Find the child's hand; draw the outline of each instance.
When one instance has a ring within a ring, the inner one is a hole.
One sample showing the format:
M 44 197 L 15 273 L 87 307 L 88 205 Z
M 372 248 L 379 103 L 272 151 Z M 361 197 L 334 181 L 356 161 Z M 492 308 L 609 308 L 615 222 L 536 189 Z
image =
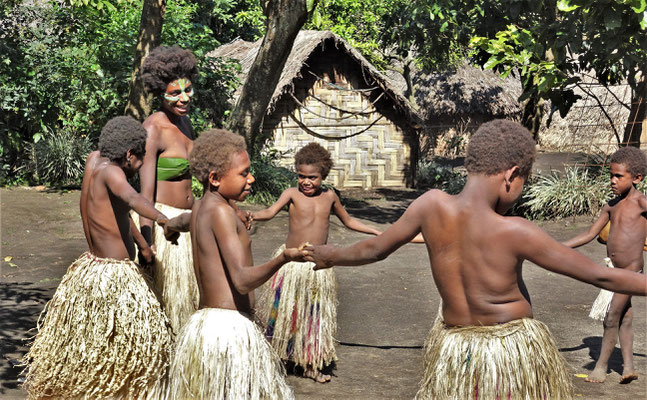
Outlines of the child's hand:
M 253 212 L 249 211 L 248 210 L 245 214 L 245 226 L 247 230 L 250 230 L 254 219 L 253 214 Z
M 283 253 L 287 261 L 295 261 L 302 262 L 307 261 L 306 257 L 310 253 L 304 248 L 311 246 L 308 242 L 304 242 L 297 248 L 293 248 L 285 249 Z
M 139 261 L 141 266 L 143 267 L 147 267 L 153 264 L 155 255 L 155 251 L 153 247 L 150 247 L 146 246 L 148 247 L 143 247 L 139 249 Z
M 306 259 L 307 261 L 314 262 L 316 265 L 312 268 L 315 270 L 324 269 L 333 267 L 334 263 L 332 258 L 335 247 L 330 245 L 325 245 L 313 246 L 309 245 L 304 250 L 308 252 Z

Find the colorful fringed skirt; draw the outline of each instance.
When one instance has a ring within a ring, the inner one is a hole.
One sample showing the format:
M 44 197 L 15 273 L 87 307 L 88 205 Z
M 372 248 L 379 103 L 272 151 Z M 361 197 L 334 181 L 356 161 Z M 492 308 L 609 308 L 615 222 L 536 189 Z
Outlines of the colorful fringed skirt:
M 167 370 L 172 344 L 170 326 L 149 281 L 136 264 L 130 260 L 120 260 L 96 257 L 89 253 L 84 253 L 68 269 L 54 295 L 41 315 L 45 319 L 38 324 L 38 332 L 24 360 L 28 366 L 25 387 L 31 399 L 47 397 L 95 399 L 99 398 L 130 399 L 160 398 L 165 374 Z
M 293 399 L 292 389 L 287 385 L 283 366 L 278 356 L 264 337 L 258 326 L 238 311 L 212 308 L 198 310 L 189 320 L 178 337 L 175 351 L 169 372 L 168 399 L 230 399 L 234 400 L 257 399 Z
M 526 318 L 492 326 L 447 327 L 438 317 L 425 344 L 424 365 L 424 375 L 416 399 L 476 399 L 480 400 L 525 399 L 570 399 L 574 397 L 571 380 L 565 361 L 557 349 L 555 341 L 545 324 L 530 318 Z
M 155 262 L 152 269 L 153 281 L 161 296 L 161 300 L 174 332 L 177 334 L 188 319 L 197 309 L 199 304 L 199 291 L 193 265 L 192 248 L 190 234 L 186 232 L 181 232 L 176 245 L 166 240 L 163 230 L 155 225 L 153 236 L 153 243 L 156 248 Z M 154 207 L 170 219 L 186 212 L 190 212 L 190 210 L 176 208 L 157 202 Z M 139 227 L 139 219 L 137 213 L 132 213 L 133 219 Z
M 337 283 L 333 269 L 313 271 L 314 262 L 289 262 L 282 267 L 266 285 L 258 313 L 265 326 L 266 336 L 282 360 L 289 360 L 304 368 L 311 366 L 317 369 L 325 367 L 337 360 L 335 349 L 335 337 L 337 330 Z M 285 249 L 284 244 L 276 251 L 275 257 Z
M 614 292 L 605 289 L 601 289 L 599 294 L 595 300 L 593 304 L 590 312 L 589 317 L 596 320 L 604 321 L 608 312 L 613 296 Z M 614 268 L 614 266 L 610 258 L 606 257 L 604 260 L 607 267 Z

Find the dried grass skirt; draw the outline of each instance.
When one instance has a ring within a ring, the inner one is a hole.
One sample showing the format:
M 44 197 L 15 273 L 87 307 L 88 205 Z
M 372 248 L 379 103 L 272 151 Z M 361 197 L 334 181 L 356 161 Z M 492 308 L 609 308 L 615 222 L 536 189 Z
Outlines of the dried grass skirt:
M 197 310 L 199 303 L 199 291 L 193 265 L 191 238 L 189 232 L 181 232 L 177 246 L 166 240 L 163 230 L 155 226 L 153 237 L 153 242 L 156 248 L 155 262 L 152 269 L 153 281 L 161 296 L 161 300 L 174 332 L 177 334 L 192 314 Z M 181 209 L 156 202 L 155 207 L 167 217 L 172 218 L 189 211 L 185 209 Z M 139 227 L 139 216 L 133 212 L 133 219 Z
M 282 359 L 289 360 L 302 367 L 311 366 L 319 370 L 337 360 L 335 349 L 335 337 L 337 330 L 337 284 L 334 269 L 313 271 L 314 262 L 291 262 L 286 264 L 275 274 L 266 287 L 261 300 L 258 315 L 265 325 L 265 335 Z M 284 244 L 275 252 L 275 257 L 286 248 Z
M 233 399 L 293 399 L 292 391 L 285 381 L 285 374 L 282 363 L 260 331 L 259 327 L 238 311 L 212 308 L 198 310 L 186 324 L 179 335 L 169 374 L 169 399 Z
M 596 320 L 604 321 L 608 312 L 613 296 L 614 292 L 603 289 L 601 289 L 599 294 L 595 300 L 593 304 L 590 312 L 589 317 Z M 614 268 L 614 266 L 610 258 L 606 257 L 604 260 L 607 267 Z
M 572 385 L 565 361 L 558 351 L 554 339 L 546 326 L 542 323 L 533 319 L 526 318 L 499 325 L 489 326 L 447 327 L 438 317 L 425 344 L 424 365 L 424 376 L 416 399 L 546 399 L 573 399 Z
M 58 398 L 101 398 L 132 399 L 159 398 L 161 380 L 167 370 L 172 343 L 172 338 L 168 321 L 147 279 L 133 261 L 94 257 L 91 253 L 84 253 L 68 269 L 53 297 L 46 305 L 44 321 L 38 324 L 38 332 L 24 360 L 28 367 L 25 386 L 31 399 L 50 396 Z

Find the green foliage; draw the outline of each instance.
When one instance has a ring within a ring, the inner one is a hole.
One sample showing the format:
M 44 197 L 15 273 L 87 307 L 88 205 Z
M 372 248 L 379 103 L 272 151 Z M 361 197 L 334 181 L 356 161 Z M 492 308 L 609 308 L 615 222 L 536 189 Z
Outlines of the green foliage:
M 69 2 L 47 1 L 2 3 L 0 9 L 0 185 L 21 182 L 40 182 L 44 175 L 34 169 L 38 163 L 30 160 L 31 148 L 48 135 L 73 135 L 91 142 L 96 142 L 101 129 L 107 120 L 124 112 L 139 29 L 142 0 L 76 1 L 72 7 Z M 161 41 L 165 45 L 175 44 L 192 49 L 198 59 L 201 74 L 196 81 L 197 93 L 191 117 L 197 130 L 220 125 L 228 106 L 227 100 L 233 90 L 236 65 L 207 59 L 205 55 L 220 43 L 208 25 L 199 23 L 199 9 L 195 2 L 183 0 L 168 0 Z
M 599 169 L 589 169 L 578 167 L 566 168 L 564 174 L 553 172 L 549 175 L 541 175 L 535 178 L 528 184 L 528 188 L 523 195 L 523 214 L 530 219 L 556 219 L 579 215 L 597 215 L 602 207 L 609 199 L 611 194 L 608 171 L 599 171 Z
M 450 167 L 442 165 L 432 161 L 423 160 L 418 162 L 416 173 L 416 178 L 417 186 L 422 189 L 429 189 L 433 188 L 440 189 L 450 194 L 458 194 L 463 188 L 466 182 L 466 175 L 457 171 Z
M 34 166 L 33 170 L 35 182 L 56 186 L 76 185 L 80 185 L 83 174 L 84 164 L 85 159 L 91 150 L 91 143 L 86 136 L 77 135 L 68 129 L 64 129 L 57 132 L 49 132 L 45 134 L 43 138 L 33 145 L 33 153 L 32 162 Z
M 191 188 L 194 198 L 201 198 L 204 193 L 204 187 L 201 182 L 198 181 L 196 177 L 192 176 L 192 179 Z
M 247 198 L 247 201 L 253 204 L 258 204 L 269 205 L 273 204 L 284 191 L 289 188 L 295 186 L 297 181 L 295 173 L 283 167 L 279 166 L 278 162 L 281 154 L 275 150 L 268 150 L 270 151 L 261 152 L 256 159 L 252 161 L 250 170 L 256 181 L 252 184 L 251 193 Z

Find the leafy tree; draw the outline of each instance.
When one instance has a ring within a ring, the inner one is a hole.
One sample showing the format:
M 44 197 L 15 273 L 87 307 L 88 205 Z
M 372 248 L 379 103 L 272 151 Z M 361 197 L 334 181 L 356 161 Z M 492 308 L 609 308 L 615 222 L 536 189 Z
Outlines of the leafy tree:
M 263 4 L 266 17 L 266 32 L 257 55 L 251 67 L 228 124 L 231 130 L 244 136 L 252 155 L 256 154 L 260 145 L 257 141 L 265 113 L 297 35 L 307 18 L 316 5 L 316 0 L 269 0 Z

